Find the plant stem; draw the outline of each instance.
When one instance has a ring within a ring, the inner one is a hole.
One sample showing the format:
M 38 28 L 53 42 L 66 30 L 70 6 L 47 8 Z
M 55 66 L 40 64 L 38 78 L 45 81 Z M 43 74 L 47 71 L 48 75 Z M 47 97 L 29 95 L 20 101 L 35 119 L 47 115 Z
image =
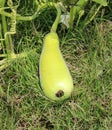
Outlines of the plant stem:
M 69 24 L 71 29 L 73 29 L 73 23 L 76 16 L 79 15 L 79 12 L 84 9 L 84 8 L 88 2 L 88 0 L 79 0 L 76 5 L 71 7 L 70 10 L 70 17 Z
M 16 18 L 17 20 L 30 21 L 34 19 L 39 16 L 40 11 L 45 8 L 49 6 L 49 5 L 52 6 L 53 6 L 53 3 L 51 2 L 47 3 L 46 5 L 46 3 L 39 6 L 36 12 L 31 16 L 21 16 L 20 14 L 16 14 Z M 8 17 L 12 17 L 11 13 L 6 12 L 3 8 L 0 8 L 0 14 L 1 14 Z
M 14 53 L 14 52 L 11 40 L 12 40 L 10 36 L 8 35 L 5 39 L 6 48 L 7 54 Z M 7 25 L 6 18 L 3 14 L 1 17 L 2 17 L 2 21 L 3 33 L 5 34 L 7 31 Z M 3 1 L 1 6 L 4 7 L 5 1 L 6 0 Z
M 6 0 L 1 0 L 0 2 L 0 6 L 3 7 L 5 3 Z
M 55 4 L 55 7 L 57 11 L 57 15 L 55 20 L 51 28 L 51 32 L 56 32 L 60 19 L 61 14 L 61 10 L 59 6 L 60 5 Z
M 3 48 L 4 48 L 3 40 L 4 42 L 4 40 L 2 36 L 2 27 L 0 23 L 0 48 Z M 2 49 L 3 51 L 4 54 L 4 50 Z M 0 55 L 1 57 L 1 53 Z
M 13 51 L 12 41 L 11 43 L 11 37 L 8 35 L 5 39 L 6 48 L 7 52 L 7 54 L 12 53 L 13 53 L 14 49 Z M 7 31 L 7 26 L 6 17 L 4 16 L 2 16 L 2 20 L 3 30 L 4 35 Z
M 30 21 L 34 19 L 38 16 L 38 12 L 35 12 L 35 14 L 31 16 L 22 16 L 18 14 L 17 14 L 16 18 L 17 20 Z M 11 14 L 7 12 L 2 10 L 0 13 L 1 14 L 8 17 L 12 17 L 12 15 Z
M 83 29 L 84 28 L 94 19 L 94 18 L 102 6 L 103 5 L 99 5 L 96 9 L 96 5 L 97 4 L 93 5 L 89 13 L 88 14 L 88 15 L 84 21 Z M 91 15 L 91 16 L 90 17 L 90 15 Z
M 5 54 L 0 54 L 0 58 L 3 57 L 7 57 L 7 55 Z
M 27 57 L 29 54 L 33 54 L 31 53 L 37 50 L 34 49 L 32 50 L 31 50 L 27 52 L 23 52 L 19 54 L 16 54 L 12 53 L 8 56 L 10 57 L 7 57 L 0 61 L 0 71 L 1 71 L 7 68 L 13 61 L 18 60 L 21 58 Z
M 74 15 L 74 8 L 73 5 L 70 9 L 70 19 L 69 24 L 71 30 L 73 27 Z

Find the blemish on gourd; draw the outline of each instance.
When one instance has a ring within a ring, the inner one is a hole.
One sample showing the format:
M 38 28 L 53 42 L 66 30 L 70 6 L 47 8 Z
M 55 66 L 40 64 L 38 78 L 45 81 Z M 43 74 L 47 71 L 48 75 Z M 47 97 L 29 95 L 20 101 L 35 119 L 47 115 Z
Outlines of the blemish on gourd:
M 60 98 L 61 97 L 65 94 L 64 93 L 62 90 L 59 90 L 56 94 L 55 93 L 56 97 Z

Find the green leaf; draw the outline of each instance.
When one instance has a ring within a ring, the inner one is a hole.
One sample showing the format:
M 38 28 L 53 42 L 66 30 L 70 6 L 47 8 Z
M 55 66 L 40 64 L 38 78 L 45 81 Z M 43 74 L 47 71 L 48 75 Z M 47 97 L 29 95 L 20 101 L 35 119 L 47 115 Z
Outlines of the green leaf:
M 102 5 L 103 6 L 107 6 L 107 0 L 91 0 Z

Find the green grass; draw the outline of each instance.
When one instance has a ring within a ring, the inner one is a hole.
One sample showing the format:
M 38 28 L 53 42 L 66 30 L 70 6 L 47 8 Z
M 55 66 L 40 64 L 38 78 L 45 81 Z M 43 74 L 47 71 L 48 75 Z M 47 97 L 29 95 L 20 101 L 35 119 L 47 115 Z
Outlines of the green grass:
M 18 60 L 13 61 L 10 67 L 0 73 L 0 129 L 3 130 L 111 130 L 112 128 L 112 21 L 106 21 L 94 22 L 94 26 L 92 25 L 85 30 L 81 32 L 81 28 L 75 29 L 71 31 L 63 30 L 58 29 L 58 33 L 60 37 L 60 48 L 70 70 L 73 78 L 74 84 L 74 92 L 72 96 L 68 99 L 62 102 L 53 102 L 46 98 L 40 87 L 39 81 L 39 77 L 38 66 L 40 54 L 42 49 L 42 45 L 44 34 L 48 32 L 52 21 L 51 15 L 45 17 L 50 17 L 50 21 L 46 21 L 44 27 L 42 26 L 45 18 L 44 16 L 35 20 L 31 22 L 19 22 L 17 28 L 17 34 L 13 41 L 16 46 L 15 53 L 25 51 L 26 53 L 32 50 L 32 53 L 27 55 L 29 56 Z M 39 29 L 37 23 L 40 19 Z M 36 32 L 35 28 L 40 31 L 40 33 Z

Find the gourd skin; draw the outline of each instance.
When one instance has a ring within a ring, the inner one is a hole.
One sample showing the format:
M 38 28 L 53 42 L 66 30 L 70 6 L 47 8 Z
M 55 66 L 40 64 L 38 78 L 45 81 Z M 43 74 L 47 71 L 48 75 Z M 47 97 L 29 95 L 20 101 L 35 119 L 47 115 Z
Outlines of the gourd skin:
M 59 46 L 59 41 L 57 33 L 51 32 L 45 36 L 43 48 L 40 58 L 39 66 L 40 80 L 41 86 L 44 92 L 47 97 L 53 100 L 62 100 L 67 98 L 70 97 L 71 94 L 73 90 L 73 81 L 69 71 L 65 62 L 60 51 Z

